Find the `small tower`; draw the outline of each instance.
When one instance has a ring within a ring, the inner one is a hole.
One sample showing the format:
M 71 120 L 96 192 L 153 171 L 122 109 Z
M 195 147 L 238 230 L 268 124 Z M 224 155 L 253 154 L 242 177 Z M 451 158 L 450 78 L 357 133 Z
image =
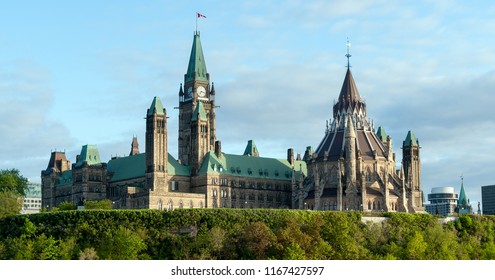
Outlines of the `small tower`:
M 131 144 L 131 150 L 129 156 L 135 155 L 139 154 L 139 146 L 138 141 L 136 136 L 134 136 Z
M 456 211 L 459 214 L 472 214 L 472 207 L 468 198 L 465 192 L 465 190 L 463 184 L 463 178 L 461 175 L 461 187 L 458 201 Z
M 254 140 L 248 140 L 248 141 L 247 145 L 243 154 L 245 156 L 259 157 L 259 152 L 255 143 Z
M 403 154 L 402 159 L 402 166 L 404 174 L 404 178 L 406 186 L 406 191 L 410 194 L 408 198 L 408 203 L 409 211 L 414 212 L 423 210 L 422 195 L 420 178 L 421 174 L 420 149 L 419 142 L 412 131 L 408 131 L 406 138 L 403 142 L 402 150 Z
M 161 189 L 166 189 L 166 178 L 168 158 L 167 135 L 167 119 L 166 112 L 159 97 L 154 97 L 153 101 L 147 112 L 146 119 L 146 187 L 150 192 L 157 191 Z

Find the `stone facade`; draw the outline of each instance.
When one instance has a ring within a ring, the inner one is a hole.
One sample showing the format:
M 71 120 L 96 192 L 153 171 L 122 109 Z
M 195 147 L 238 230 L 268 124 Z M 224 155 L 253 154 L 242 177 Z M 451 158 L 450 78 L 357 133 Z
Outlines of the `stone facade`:
M 195 33 L 187 71 L 179 88 L 178 160 L 168 152 L 167 113 L 160 99 L 155 97 L 146 113 L 145 153 L 139 153 L 137 138 L 133 138 L 129 157 L 114 157 L 106 163 L 101 161 L 96 146 L 84 145 L 72 167 L 63 152 L 53 152 L 46 170 L 41 171 L 42 181 L 43 207 L 49 208 L 54 207 L 65 201 L 81 204 L 85 200 L 111 199 L 115 208 L 172 210 L 178 208 L 285 208 L 327 210 L 400 211 L 416 212 L 422 209 L 420 177 L 419 143 L 411 132 L 403 146 L 403 170 L 396 171 L 395 156 L 392 152 L 392 141 L 381 128 L 375 133 L 374 125 L 366 117 L 366 106 L 360 97 L 349 69 L 338 101 L 334 106 L 333 121 L 327 127 L 325 137 L 314 153 L 309 146 L 302 160 L 300 154 L 295 157 L 293 149 L 288 149 L 286 159 L 278 159 L 262 157 L 254 142 L 249 140 L 243 155 L 226 154 L 221 151 L 221 143 L 216 137 L 215 87 L 206 68 L 199 32 Z
M 378 211 L 423 212 L 422 195 L 420 180 L 420 149 L 419 142 L 410 130 L 402 147 L 403 152 L 402 169 L 397 170 L 392 145 L 392 138 L 386 135 L 385 131 L 381 126 L 376 131 L 372 120 L 367 119 L 365 102 L 360 97 L 351 72 L 348 68 L 338 100 L 333 107 L 333 118 L 327 125 L 325 136 L 314 153 L 309 146 L 303 159 L 307 162 L 308 174 L 301 185 L 294 191 L 299 209 L 329 210 L 358 210 L 367 212 Z

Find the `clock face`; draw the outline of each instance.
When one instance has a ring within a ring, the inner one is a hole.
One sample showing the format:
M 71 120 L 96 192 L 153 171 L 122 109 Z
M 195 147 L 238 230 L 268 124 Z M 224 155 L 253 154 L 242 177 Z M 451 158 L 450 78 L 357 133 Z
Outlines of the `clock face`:
M 199 97 L 204 97 L 206 95 L 206 91 L 204 87 L 203 86 L 199 86 L 197 89 L 197 93 Z

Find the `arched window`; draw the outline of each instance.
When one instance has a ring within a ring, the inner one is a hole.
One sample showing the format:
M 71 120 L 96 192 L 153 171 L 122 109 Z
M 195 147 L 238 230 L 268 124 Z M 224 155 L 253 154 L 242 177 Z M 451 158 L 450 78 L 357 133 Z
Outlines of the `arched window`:
M 158 210 L 163 210 L 163 204 L 161 199 L 159 199 L 158 204 Z
M 368 210 L 369 210 L 373 209 L 371 207 L 371 201 L 368 200 Z
M 372 209 L 375 210 L 376 208 L 376 204 L 374 200 L 372 204 Z
M 173 210 L 173 201 L 171 199 L 168 201 L 167 210 L 169 211 Z
M 366 181 L 369 182 L 372 180 L 371 175 L 371 173 L 369 169 L 366 169 L 365 178 L 366 176 Z
M 379 200 L 377 203 L 377 209 L 379 210 L 383 210 L 381 208 L 381 204 Z
M 189 208 L 193 208 L 193 202 L 191 199 L 189 202 Z
M 179 202 L 179 208 L 182 209 L 183 207 L 183 202 L 181 199 Z

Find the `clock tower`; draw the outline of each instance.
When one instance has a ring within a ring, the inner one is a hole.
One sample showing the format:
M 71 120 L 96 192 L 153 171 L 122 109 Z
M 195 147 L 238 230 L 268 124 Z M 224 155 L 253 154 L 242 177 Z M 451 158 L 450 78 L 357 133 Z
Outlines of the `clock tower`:
M 179 95 L 179 122 L 178 145 L 178 157 L 182 164 L 190 165 L 192 174 L 195 174 L 201 163 L 204 156 L 208 151 L 213 150 L 216 139 L 215 106 L 215 92 L 213 83 L 210 84 L 210 76 L 207 70 L 200 39 L 200 33 L 195 31 L 189 62 L 187 72 L 184 76 L 184 84 L 180 86 Z

